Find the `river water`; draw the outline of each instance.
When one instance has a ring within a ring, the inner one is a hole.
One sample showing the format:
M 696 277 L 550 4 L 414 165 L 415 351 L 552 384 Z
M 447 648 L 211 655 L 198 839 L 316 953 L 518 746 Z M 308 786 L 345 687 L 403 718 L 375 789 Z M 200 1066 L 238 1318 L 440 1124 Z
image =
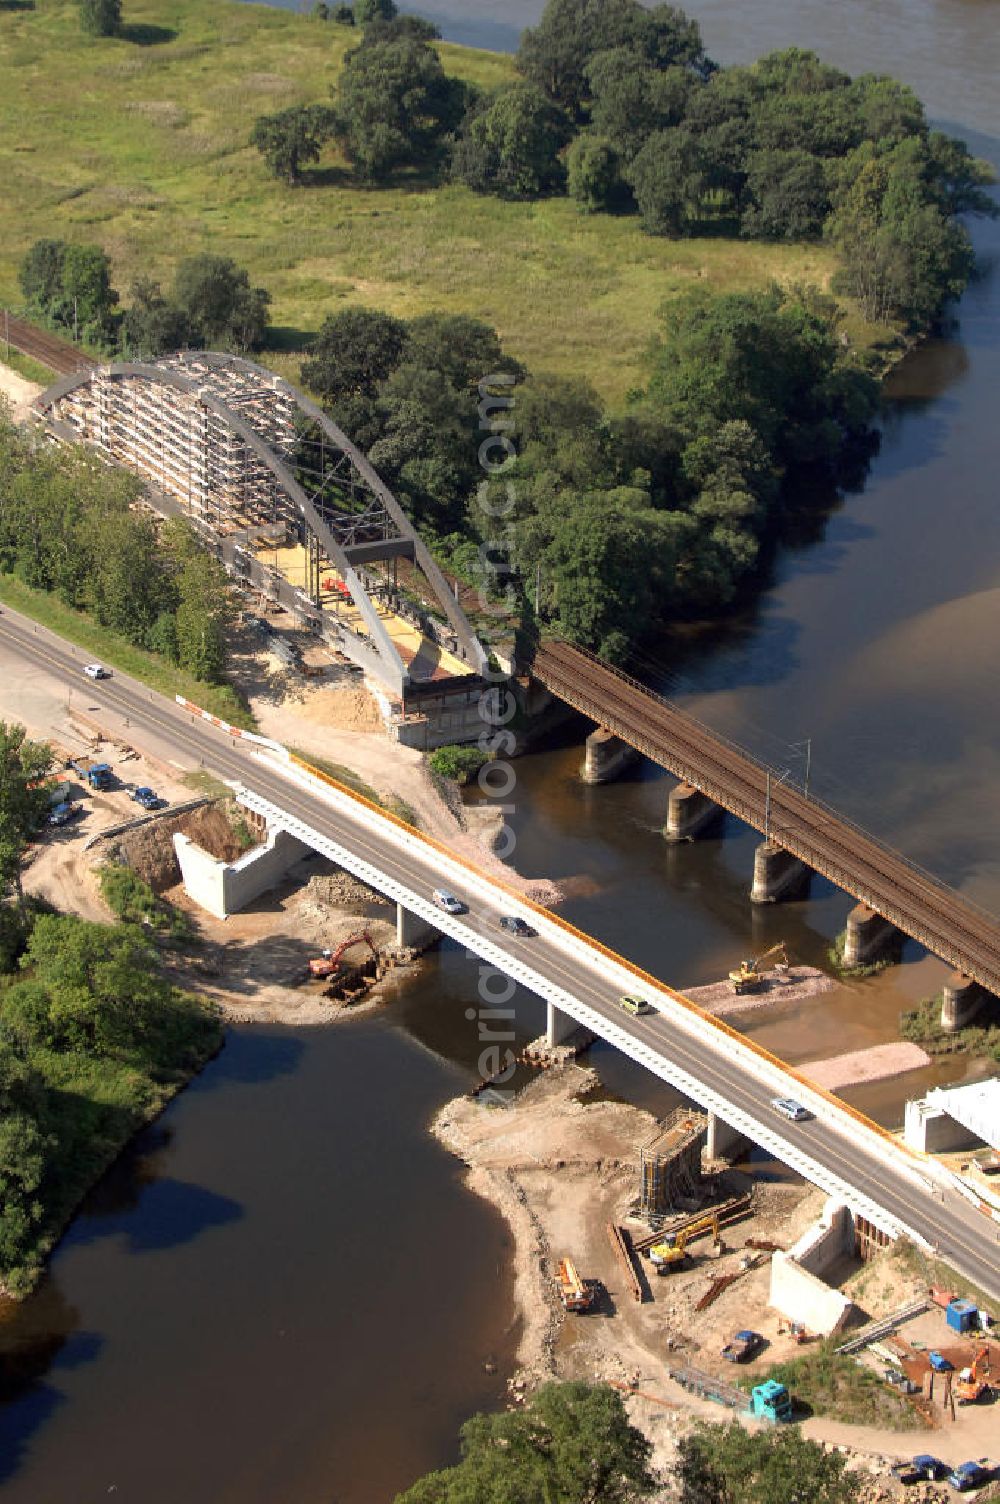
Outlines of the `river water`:
M 423 1131 L 435 1108 L 471 1080 L 479 1047 L 464 1011 L 475 998 L 476 972 L 448 947 L 376 1017 L 326 1031 L 234 1028 L 221 1055 L 118 1165 L 76 1218 L 37 1296 L 0 1320 L 0 1482 L 4 1504 L 77 1504 L 109 1495 L 141 1504 L 380 1504 L 420 1472 L 454 1457 L 456 1428 L 469 1411 L 498 1403 L 514 1342 L 503 1222 L 461 1188 L 459 1170 Z M 816 542 L 783 552 L 757 609 L 724 631 L 679 641 L 650 673 L 713 725 L 801 777 L 801 742 L 812 739 L 812 788 L 981 902 L 1000 909 L 1000 658 L 1000 509 L 996 504 L 1000 313 L 995 267 L 1000 228 L 975 226 L 983 274 L 963 299 L 953 331 L 911 357 L 893 378 L 882 446 L 863 493 L 846 499 Z M 808 901 L 752 913 L 746 897 L 755 837 L 730 823 L 722 838 L 677 849 L 659 839 L 668 781 L 652 768 L 607 789 L 585 789 L 577 780 L 582 730 L 568 730 L 561 744 L 517 763 L 516 860 L 520 870 L 573 880 L 565 913 L 668 980 L 683 984 L 714 979 L 740 956 L 783 938 L 801 958 L 821 961 L 850 901 L 817 880 Z M 808 46 L 851 71 L 888 71 L 915 85 L 934 117 L 1000 166 L 997 7 L 988 0 L 701 0 L 688 6 L 720 61 L 745 61 L 777 46 Z M 908 945 L 900 968 L 753 1027 L 755 1037 L 800 1061 L 893 1037 L 900 1007 L 936 986 L 945 968 Z M 432 12 L 450 39 L 506 48 L 540 12 L 542 0 L 433 0 Z M 608 1089 L 657 1109 L 669 1094 L 600 1047 L 593 1054 Z M 903 1084 L 848 1094 L 886 1122 L 899 1118 Z M 540 1005 L 518 998 L 518 1034 L 538 1032 Z M 954 1066 L 923 1072 L 905 1088 L 964 1073 Z

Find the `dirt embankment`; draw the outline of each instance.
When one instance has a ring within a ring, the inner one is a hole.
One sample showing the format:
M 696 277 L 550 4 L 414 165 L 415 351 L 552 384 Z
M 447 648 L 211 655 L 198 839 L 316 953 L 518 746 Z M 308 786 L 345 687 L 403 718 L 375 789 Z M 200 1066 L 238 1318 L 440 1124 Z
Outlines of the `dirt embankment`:
M 162 815 L 155 820 L 103 842 L 98 849 L 98 860 L 117 860 L 129 866 L 159 894 L 178 885 L 181 876 L 173 844 L 174 832 L 182 833 L 213 856 L 227 862 L 235 862 L 247 848 L 247 842 L 238 831 L 241 817 L 235 807 L 217 802 L 207 802 L 198 808 L 175 815 Z

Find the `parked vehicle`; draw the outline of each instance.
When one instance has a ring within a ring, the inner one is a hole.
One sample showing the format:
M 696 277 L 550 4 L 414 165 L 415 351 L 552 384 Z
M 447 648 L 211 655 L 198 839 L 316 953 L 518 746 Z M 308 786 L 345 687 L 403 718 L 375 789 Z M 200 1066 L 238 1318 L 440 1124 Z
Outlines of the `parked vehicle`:
M 69 761 L 68 766 L 77 773 L 93 788 L 101 790 L 107 790 L 113 788 L 116 782 L 115 776 L 109 764 L 103 761 L 99 762 L 87 756 L 80 756 Z
M 467 905 L 460 900 L 447 890 L 441 889 L 435 889 L 432 894 L 432 899 L 436 906 L 450 914 L 459 915 L 468 912 Z
M 148 810 L 156 809 L 165 803 L 155 792 L 151 787 L 141 786 L 131 790 L 130 798 Z
M 48 817 L 48 824 L 57 827 L 66 825 L 82 813 L 80 806 L 68 801 L 62 801 L 53 807 Z
M 791 1422 L 794 1418 L 791 1397 L 786 1387 L 775 1380 L 765 1380 L 749 1393 L 703 1370 L 689 1366 L 668 1366 L 668 1375 L 687 1390 L 704 1398 L 721 1404 L 738 1413 L 748 1414 L 777 1423 Z
M 946 1476 L 949 1470 L 947 1465 L 933 1455 L 927 1454 L 919 1454 L 912 1459 L 912 1467 L 917 1470 L 921 1478 L 930 1481 L 936 1481 Z
M 931 1350 L 928 1354 L 928 1360 L 931 1367 L 935 1372 L 948 1372 L 953 1371 L 954 1366 L 949 1359 L 936 1350 Z
M 948 1474 L 945 1481 L 956 1491 L 963 1492 L 983 1486 L 991 1480 L 994 1470 L 975 1461 L 968 1461 L 961 1464 Z
M 538 933 L 520 916 L 505 916 L 500 917 L 499 928 L 504 931 L 525 938 L 533 937 Z
M 83 671 L 84 675 L 93 680 L 103 680 L 111 677 L 111 671 L 99 663 L 89 664 L 84 666 Z
M 987 1379 L 990 1372 L 990 1354 L 988 1346 L 983 1346 L 977 1350 L 972 1366 L 961 1368 L 955 1388 L 955 1397 L 960 1404 L 976 1403 L 982 1398 L 988 1395 L 991 1387 Z
M 639 997 L 626 995 L 619 998 L 619 1004 L 623 1011 L 633 1016 L 644 1016 L 654 1012 L 652 1005 L 646 1000 Z
M 792 1121 L 801 1121 L 808 1120 L 811 1116 L 810 1112 L 803 1106 L 794 1100 L 785 1098 L 772 1099 L 771 1105 L 774 1111 Z
M 759 1352 L 765 1343 L 762 1334 L 749 1329 L 745 1329 L 737 1332 L 721 1350 L 721 1354 L 726 1360 L 736 1363 L 747 1362 Z
M 719 1221 L 717 1213 L 711 1212 L 701 1217 L 682 1228 L 676 1235 L 650 1247 L 648 1256 L 656 1269 L 658 1275 L 664 1275 L 683 1266 L 688 1256 L 686 1250 L 688 1242 L 706 1232 L 711 1232 L 714 1245 L 718 1246 L 720 1241 Z
M 567 1257 L 559 1260 L 557 1267 L 557 1286 L 561 1302 L 566 1310 L 581 1313 L 588 1311 L 594 1303 L 594 1289 L 584 1282 L 580 1276 L 572 1259 Z

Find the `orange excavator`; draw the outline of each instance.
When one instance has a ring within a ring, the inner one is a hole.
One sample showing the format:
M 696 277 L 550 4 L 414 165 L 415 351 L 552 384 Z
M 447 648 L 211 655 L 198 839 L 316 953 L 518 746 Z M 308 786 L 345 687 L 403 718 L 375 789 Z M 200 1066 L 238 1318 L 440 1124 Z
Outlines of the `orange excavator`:
M 327 980 L 335 976 L 339 970 L 341 960 L 346 951 L 357 944 L 367 944 L 373 955 L 377 956 L 377 949 L 368 930 L 353 935 L 343 941 L 333 950 L 324 950 L 320 956 L 310 959 L 308 964 L 309 974 L 313 979 Z
M 954 1387 L 954 1394 L 958 1403 L 963 1404 L 976 1403 L 987 1393 L 990 1387 L 986 1377 L 990 1375 L 990 1355 L 988 1347 L 983 1346 L 977 1352 L 971 1366 L 961 1369 Z

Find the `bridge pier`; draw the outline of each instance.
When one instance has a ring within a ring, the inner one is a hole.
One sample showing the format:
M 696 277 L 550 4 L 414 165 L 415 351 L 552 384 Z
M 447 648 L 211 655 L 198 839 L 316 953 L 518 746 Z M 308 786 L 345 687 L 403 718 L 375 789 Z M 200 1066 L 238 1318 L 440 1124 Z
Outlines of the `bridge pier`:
M 750 897 L 753 903 L 768 903 L 804 896 L 808 889 L 812 874 L 809 868 L 801 861 L 782 848 L 765 840 L 755 850 L 754 874 Z
M 401 949 L 422 950 L 427 949 L 440 938 L 440 931 L 421 917 L 406 909 L 400 902 L 396 903 L 396 934 L 397 944 Z
M 844 968 L 849 969 L 865 965 L 883 957 L 901 944 L 902 939 L 901 932 L 888 921 L 865 905 L 859 903 L 850 912 L 847 919 L 843 959 Z
M 981 1009 L 986 999 L 986 994 L 979 984 L 956 971 L 948 979 L 943 989 L 940 1021 L 942 1029 L 952 1032 L 962 1029 L 972 1022 Z
M 549 1048 L 554 1048 L 568 1039 L 579 1027 L 578 1021 L 549 1001 L 547 1005 L 547 1014 L 545 1040 Z
M 710 1160 L 737 1160 L 751 1147 L 751 1140 L 711 1111 L 708 1115 L 708 1125 L 705 1155 Z
M 599 727 L 585 740 L 585 759 L 581 769 L 581 779 L 588 784 L 599 784 L 616 780 L 639 756 L 633 748 L 609 731 Z
M 725 810 L 692 785 L 680 780 L 669 794 L 666 823 L 663 830 L 664 839 L 673 842 L 691 841 L 723 820 Z

